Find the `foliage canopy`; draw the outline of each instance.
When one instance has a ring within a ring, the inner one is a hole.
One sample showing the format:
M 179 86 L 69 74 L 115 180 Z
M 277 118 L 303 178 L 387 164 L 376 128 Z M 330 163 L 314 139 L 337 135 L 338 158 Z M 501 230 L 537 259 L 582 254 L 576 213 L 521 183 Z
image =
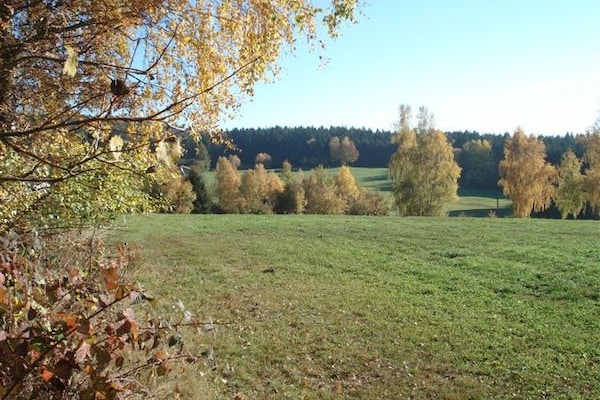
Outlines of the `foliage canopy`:
M 252 94 L 254 84 L 261 79 L 272 80 L 277 72 L 277 59 L 284 49 L 293 48 L 298 37 L 304 37 L 311 43 L 319 42 L 317 25 L 322 22 L 331 36 L 336 36 L 341 22 L 354 19 L 357 0 L 333 0 L 325 10 L 311 1 L 213 0 L 117 0 L 60 2 L 49 0 L 30 2 L 10 0 L 0 4 L 0 164 L 0 197 L 3 201 L 0 218 L 3 229 L 14 226 L 17 217 L 37 209 L 53 223 L 57 203 L 68 202 L 71 210 L 60 218 L 98 218 L 108 211 L 122 212 L 143 208 L 146 198 L 133 195 L 142 184 L 146 171 L 171 164 L 154 149 L 172 149 L 173 126 L 183 125 L 197 135 L 206 131 L 219 140 L 216 128 L 220 118 L 234 111 L 245 94 Z M 115 181 L 125 174 L 123 195 L 109 193 L 105 197 L 114 201 L 95 202 L 110 185 L 90 191 L 89 199 L 60 198 L 76 189 L 64 183 L 87 174 L 92 181 Z
M 400 112 L 399 129 L 395 139 L 398 144 L 398 150 L 391 157 L 388 173 L 393 182 L 393 192 L 396 206 L 400 215 L 432 216 L 445 214 L 447 204 L 458 199 L 457 195 L 458 187 L 457 181 L 460 175 L 460 167 L 456 164 L 452 147 L 444 133 L 433 128 L 433 117 L 425 108 L 421 106 L 417 128 L 410 128 L 411 111 L 409 106 L 401 105 Z
M 503 189 L 504 194 L 510 197 L 512 202 L 515 216 L 520 217 L 529 217 L 532 211 L 542 211 L 550 206 L 554 190 L 554 181 L 556 174 L 556 169 L 545 160 L 546 156 L 544 143 L 532 136 L 526 136 L 522 128 L 517 128 L 511 139 L 507 140 L 505 144 L 505 159 L 499 164 L 500 179 L 499 184 Z

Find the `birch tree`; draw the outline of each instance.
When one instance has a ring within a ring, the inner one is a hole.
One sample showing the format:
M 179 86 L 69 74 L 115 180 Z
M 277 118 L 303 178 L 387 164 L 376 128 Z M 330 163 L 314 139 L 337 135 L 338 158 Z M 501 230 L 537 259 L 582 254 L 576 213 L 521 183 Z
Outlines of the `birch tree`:
M 570 150 L 563 155 L 558 171 L 557 186 L 555 191 L 553 200 L 561 214 L 561 218 L 565 219 L 571 214 L 575 219 L 585 206 L 586 198 L 584 190 L 584 177 L 581 172 L 582 163 L 573 152 L 574 151 Z
M 460 168 L 455 161 L 452 147 L 444 133 L 435 129 L 433 125 L 433 117 L 425 108 L 421 107 L 417 128 L 410 128 L 410 106 L 401 106 L 398 130 L 395 140 L 398 144 L 398 149 L 391 157 L 388 174 L 393 183 L 393 191 L 396 207 L 400 215 L 407 216 L 424 216 L 445 215 L 447 204 L 457 200 L 458 180 L 460 173 Z
M 595 212 L 600 214 L 600 119 L 599 117 L 585 136 L 580 137 L 580 141 L 585 145 L 586 150 L 584 156 L 584 162 L 586 166 L 584 180 L 584 185 L 587 199 L 592 209 Z
M 277 59 L 284 50 L 293 49 L 298 38 L 304 38 L 313 44 L 320 44 L 324 33 L 336 37 L 341 22 L 354 19 L 357 0 L 335 0 L 328 2 L 273 0 L 107 0 L 35 1 L 7 0 L 0 3 L 0 174 L 0 228 L 7 229 L 17 224 L 17 219 L 31 213 L 52 215 L 65 197 L 76 206 L 45 221 L 49 223 L 69 216 L 94 219 L 110 208 L 119 213 L 142 208 L 144 198 L 136 195 L 140 177 L 153 179 L 161 174 L 148 176 L 147 172 L 164 168 L 154 151 L 161 142 L 171 139 L 176 127 L 186 128 L 197 138 L 204 131 L 215 141 L 222 141 L 218 128 L 219 121 L 232 114 L 245 97 L 252 95 L 254 86 L 260 80 L 273 81 L 278 73 Z M 124 190 L 132 183 L 132 190 L 121 195 L 102 192 L 112 190 L 106 182 L 119 182 Z M 90 196 L 70 196 L 76 190 Z M 99 181 L 105 182 L 101 189 L 92 186 Z
M 241 182 L 241 177 L 237 169 L 230 160 L 225 157 L 219 157 L 215 171 L 215 194 L 219 205 L 225 213 L 239 213 L 242 207 Z
M 503 189 L 504 194 L 511 199 L 513 206 L 513 212 L 516 217 L 528 218 L 532 212 L 542 211 L 549 207 L 554 193 L 554 182 L 556 175 L 556 171 L 554 167 L 545 161 L 546 155 L 544 143 L 532 136 L 527 136 L 521 128 L 517 128 L 512 137 L 505 142 L 504 159 L 499 166 L 500 179 L 499 184 Z

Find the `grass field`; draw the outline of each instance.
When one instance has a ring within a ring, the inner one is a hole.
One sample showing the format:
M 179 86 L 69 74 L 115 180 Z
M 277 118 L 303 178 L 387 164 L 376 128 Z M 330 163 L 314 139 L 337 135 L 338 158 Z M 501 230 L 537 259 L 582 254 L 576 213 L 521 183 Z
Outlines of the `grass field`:
M 598 222 L 480 218 L 410 218 L 384 217 L 207 215 L 157 215 L 128 217 L 113 234 L 113 239 L 140 246 L 145 261 L 135 269 L 135 277 L 169 305 L 180 298 L 197 317 L 219 322 L 217 330 L 188 340 L 185 347 L 214 358 L 170 377 L 170 384 L 179 386 L 183 398 L 205 399 L 310 399 L 353 398 L 360 399 L 435 398 L 458 399 L 516 398 L 588 399 L 600 398 L 600 255 Z

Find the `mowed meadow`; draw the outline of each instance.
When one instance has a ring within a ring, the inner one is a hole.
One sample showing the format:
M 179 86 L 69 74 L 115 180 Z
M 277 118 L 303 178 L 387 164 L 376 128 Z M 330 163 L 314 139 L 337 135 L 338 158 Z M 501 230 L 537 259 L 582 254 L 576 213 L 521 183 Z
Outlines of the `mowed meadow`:
M 600 251 L 598 222 L 499 218 L 420 218 L 284 215 L 153 215 L 125 217 L 111 234 L 112 240 L 125 242 L 142 255 L 133 272 L 136 279 L 159 297 L 164 306 L 179 312 L 175 304 L 180 299 L 191 313 L 207 322 L 202 334 L 185 337 L 184 348 L 201 356 L 201 361 L 167 377 L 166 385 L 177 388 L 182 398 L 218 399 L 439 398 L 453 399 L 506 398 L 600 399 Z

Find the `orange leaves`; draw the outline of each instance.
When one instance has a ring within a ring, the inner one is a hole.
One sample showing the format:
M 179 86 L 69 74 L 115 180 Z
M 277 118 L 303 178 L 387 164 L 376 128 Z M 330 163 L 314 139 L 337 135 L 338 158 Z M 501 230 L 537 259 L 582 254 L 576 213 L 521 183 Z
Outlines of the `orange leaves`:
M 10 303 L 10 299 L 9 294 L 7 288 L 1 285 L 0 286 L 0 306 L 8 306 Z
M 105 285 L 106 290 L 111 291 L 117 289 L 119 285 L 118 284 L 119 275 L 118 270 L 116 266 L 102 268 L 102 275 L 104 279 Z
M 86 393 L 82 398 L 98 398 L 115 399 L 120 392 L 126 392 L 130 398 L 140 388 L 124 382 L 122 376 L 130 378 L 144 370 L 151 370 L 158 375 L 170 373 L 172 358 L 167 353 L 169 336 L 178 332 L 168 323 L 163 323 L 160 319 L 140 320 L 134 311 L 134 307 L 141 307 L 142 303 L 154 300 L 139 287 L 128 282 L 120 272 L 128 265 L 129 250 L 123 246 L 112 253 L 98 242 L 85 242 L 80 248 L 73 239 L 57 240 L 54 251 L 46 250 L 39 269 L 40 260 L 14 256 L 3 257 L 7 265 L 1 265 L 0 294 L 5 302 L 2 312 L 6 323 L 0 331 L 0 398 L 4 387 L 13 395 L 24 386 L 31 392 L 45 393 L 50 386 L 59 398 L 68 393 Z M 181 306 L 184 316 L 181 321 L 190 323 L 191 315 Z M 156 354 L 152 360 L 145 359 L 150 351 Z M 182 352 L 181 345 L 172 351 Z M 4 242 L 0 241 L 0 250 L 4 250 Z M 131 307 L 122 309 L 128 302 Z M 94 268 L 81 267 L 88 264 Z M 21 247 L 18 241 L 14 248 Z M 65 253 L 64 248 L 72 249 Z
M 115 331 L 118 337 L 122 337 L 128 335 L 133 342 L 137 342 L 139 335 L 139 327 L 138 323 L 135 319 L 135 314 L 132 308 L 128 308 L 121 313 L 120 321 L 118 323 Z
M 117 301 L 122 299 L 127 296 L 129 296 L 134 287 L 130 285 L 122 284 L 120 283 L 120 279 L 119 268 L 113 263 L 108 267 L 104 267 L 101 271 L 104 281 L 105 289 L 109 292 L 114 292 L 114 297 Z M 100 299 L 104 304 L 108 304 L 107 298 L 102 298 Z
M 53 372 L 45 367 L 42 368 L 42 373 L 41 375 L 44 382 L 48 382 L 55 376 L 54 372 Z
M 63 313 L 59 313 L 58 315 L 57 313 L 57 317 L 63 320 L 68 330 L 73 330 L 78 326 L 77 323 L 77 316 L 70 314 Z

